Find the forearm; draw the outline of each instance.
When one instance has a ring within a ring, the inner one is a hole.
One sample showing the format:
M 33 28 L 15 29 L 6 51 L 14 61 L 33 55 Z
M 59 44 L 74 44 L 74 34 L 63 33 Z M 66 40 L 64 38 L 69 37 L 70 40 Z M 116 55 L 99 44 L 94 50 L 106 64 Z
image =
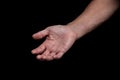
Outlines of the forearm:
M 77 37 L 78 38 L 80 38 L 81 37 L 95 28 L 110 17 L 115 11 L 118 7 L 119 6 L 119 2 L 116 0 L 93 0 L 88 6 L 83 13 L 74 20 L 67 25 L 69 28 L 70 28 L 76 33 Z

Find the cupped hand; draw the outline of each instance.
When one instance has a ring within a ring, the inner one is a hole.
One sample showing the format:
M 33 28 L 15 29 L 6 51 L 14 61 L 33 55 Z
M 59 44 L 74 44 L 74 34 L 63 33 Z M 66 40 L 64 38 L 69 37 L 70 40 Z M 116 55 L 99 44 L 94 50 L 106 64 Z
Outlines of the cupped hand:
M 50 60 L 57 59 L 61 58 L 64 54 L 65 53 L 66 53 L 76 40 L 76 34 L 68 27 L 61 25 L 54 25 L 56 26 L 51 26 L 43 30 L 38 32 L 39 33 L 35 33 L 32 37 L 35 39 L 41 39 L 45 37 L 46 37 L 46 39 L 41 45 L 36 48 L 32 50 L 32 54 L 38 55 L 36 56 L 38 60 L 48 60 L 48 61 Z

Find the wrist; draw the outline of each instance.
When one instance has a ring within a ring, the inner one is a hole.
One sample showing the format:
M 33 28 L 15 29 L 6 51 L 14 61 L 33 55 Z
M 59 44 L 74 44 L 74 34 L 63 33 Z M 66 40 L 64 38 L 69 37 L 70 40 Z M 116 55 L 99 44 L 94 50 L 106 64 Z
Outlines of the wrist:
M 87 28 L 82 24 L 71 23 L 73 22 L 70 23 L 65 26 L 68 28 L 76 35 L 76 39 L 78 39 L 85 35 L 87 32 L 85 28 Z

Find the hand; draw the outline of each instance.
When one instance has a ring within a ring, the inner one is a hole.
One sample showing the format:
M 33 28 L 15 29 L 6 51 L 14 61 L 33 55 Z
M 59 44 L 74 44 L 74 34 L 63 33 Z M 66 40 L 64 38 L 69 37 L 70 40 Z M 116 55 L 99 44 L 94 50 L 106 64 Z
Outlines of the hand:
M 46 37 L 46 39 L 40 46 L 33 50 L 32 49 L 32 54 L 36 54 L 38 56 L 36 56 L 38 60 L 48 60 L 48 61 L 50 60 L 57 59 L 61 58 L 66 51 L 71 47 L 76 40 L 76 36 L 74 32 L 68 27 L 60 25 L 54 25 L 56 26 L 51 26 L 33 35 L 33 38 L 36 39 L 40 39 L 44 37 Z

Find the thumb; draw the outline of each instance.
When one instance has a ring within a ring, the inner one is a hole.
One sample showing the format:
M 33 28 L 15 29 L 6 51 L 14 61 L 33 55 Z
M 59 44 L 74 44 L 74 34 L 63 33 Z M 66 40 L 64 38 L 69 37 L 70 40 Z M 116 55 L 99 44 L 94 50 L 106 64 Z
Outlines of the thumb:
M 48 35 L 48 29 L 47 29 L 40 31 L 32 35 L 33 38 L 36 39 L 40 39 Z

